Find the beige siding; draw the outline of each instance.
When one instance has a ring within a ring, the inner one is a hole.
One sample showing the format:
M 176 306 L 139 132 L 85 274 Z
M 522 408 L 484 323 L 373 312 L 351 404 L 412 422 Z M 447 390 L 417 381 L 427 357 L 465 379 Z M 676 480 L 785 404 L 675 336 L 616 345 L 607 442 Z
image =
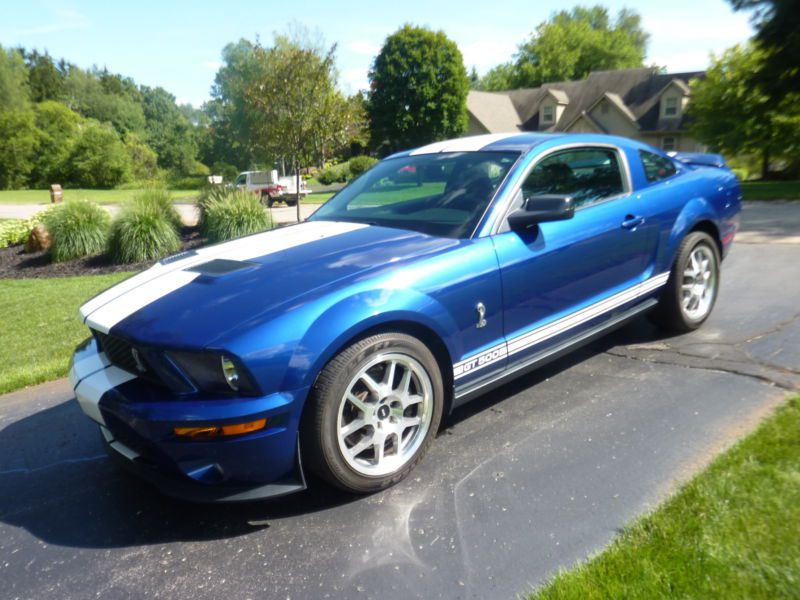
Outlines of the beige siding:
M 490 133 L 471 113 L 468 113 L 468 124 L 467 129 L 463 135 L 466 136 L 479 135 L 483 134 Z
M 589 113 L 592 118 L 606 130 L 609 134 L 631 137 L 636 137 L 638 134 L 638 130 L 625 115 L 621 114 L 618 108 L 608 101 L 604 99 Z

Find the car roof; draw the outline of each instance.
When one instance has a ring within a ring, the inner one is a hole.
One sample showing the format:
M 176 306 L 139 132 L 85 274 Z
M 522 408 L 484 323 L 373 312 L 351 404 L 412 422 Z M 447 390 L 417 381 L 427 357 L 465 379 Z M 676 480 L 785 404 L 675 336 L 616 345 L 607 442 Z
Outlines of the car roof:
M 388 158 L 394 158 L 406 156 L 450 152 L 491 151 L 512 151 L 525 153 L 541 143 L 566 135 L 561 133 L 538 133 L 518 132 L 512 133 L 488 134 L 458 138 L 437 142 L 413 149 L 393 154 Z

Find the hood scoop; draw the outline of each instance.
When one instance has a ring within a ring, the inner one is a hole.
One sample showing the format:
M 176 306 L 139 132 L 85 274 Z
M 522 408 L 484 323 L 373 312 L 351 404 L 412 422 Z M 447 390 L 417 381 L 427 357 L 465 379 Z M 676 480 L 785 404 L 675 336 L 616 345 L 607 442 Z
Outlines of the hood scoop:
M 247 261 L 241 261 L 225 259 L 215 259 L 188 268 L 184 271 L 192 272 L 211 277 L 220 277 L 231 273 L 258 267 L 258 263 Z

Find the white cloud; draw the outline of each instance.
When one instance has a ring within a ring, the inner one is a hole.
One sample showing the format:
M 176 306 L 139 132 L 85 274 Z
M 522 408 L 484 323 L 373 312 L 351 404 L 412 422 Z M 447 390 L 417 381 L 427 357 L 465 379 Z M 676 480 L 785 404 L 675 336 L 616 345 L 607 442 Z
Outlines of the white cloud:
M 207 69 L 215 72 L 219 70 L 222 65 L 223 64 L 219 61 L 209 61 L 205 63 L 204 62 L 204 67 Z
M 89 28 L 91 24 L 90 20 L 86 16 L 79 12 L 71 9 L 55 9 L 55 18 L 52 22 L 23 29 L 18 31 L 16 35 L 23 36 L 37 35 Z
M 517 46 L 520 40 L 508 39 L 501 39 L 499 35 L 476 40 L 472 42 L 464 44 L 460 46 L 466 68 L 470 70 L 474 65 L 479 73 L 484 73 L 496 65 L 509 61 L 517 50 Z
M 368 70 L 367 68 L 354 68 L 342 71 L 340 75 L 343 89 L 347 93 L 355 93 L 356 91 L 369 89 Z

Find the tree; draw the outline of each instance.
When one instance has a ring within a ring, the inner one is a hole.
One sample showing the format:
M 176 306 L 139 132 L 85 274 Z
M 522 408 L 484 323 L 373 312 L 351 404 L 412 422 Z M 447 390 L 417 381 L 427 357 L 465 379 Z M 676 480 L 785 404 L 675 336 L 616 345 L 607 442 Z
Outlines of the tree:
M 141 132 L 145 130 L 145 118 L 142 106 L 141 96 L 132 81 L 110 74 L 106 71 L 86 71 L 72 66 L 68 71 L 64 82 L 65 100 L 68 107 L 85 117 L 112 124 L 118 133 L 123 134 L 130 131 Z
M 241 169 L 251 166 L 255 159 L 255 150 L 250 146 L 251 134 L 246 110 L 245 89 L 252 82 L 256 67 L 253 42 L 241 38 L 238 42 L 226 45 L 222 52 L 223 64 L 217 72 L 211 91 L 212 100 L 206 103 L 203 108 L 209 122 L 202 132 L 200 142 L 201 159 L 207 164 L 224 163 L 234 165 Z
M 20 52 L 23 56 L 28 70 L 31 101 L 38 103 L 49 100 L 59 100 L 63 98 L 64 90 L 64 73 L 56 65 L 48 53 L 40 54 L 37 50 L 27 51 L 20 48 Z
M 272 48 L 256 44 L 253 49 L 253 71 L 244 84 L 244 107 L 246 112 L 251 145 L 268 165 L 277 159 L 288 161 L 292 167 L 296 180 L 297 219 L 300 220 L 300 167 L 312 161 L 321 144 L 338 139 L 342 136 L 346 119 L 341 119 L 343 97 L 336 89 L 335 44 L 326 50 L 321 43 L 312 43 L 304 31 L 299 30 L 291 36 L 276 36 Z
M 46 187 L 54 183 L 63 183 L 66 171 L 68 158 L 78 137 L 82 119 L 79 115 L 72 111 L 60 102 L 49 100 L 35 105 L 35 123 L 39 133 L 39 142 L 37 148 L 36 165 L 32 175 L 30 183 L 37 187 Z
M 144 112 L 147 144 L 157 153 L 159 166 L 179 174 L 187 174 L 192 172 L 196 161 L 197 149 L 191 125 L 176 103 L 174 96 L 161 87 L 151 88 L 142 85 L 141 90 Z
M 80 135 L 73 147 L 67 162 L 68 168 L 66 174 L 69 183 L 82 187 L 93 188 L 110 188 L 130 180 L 131 174 L 131 159 L 116 131 L 110 125 L 99 123 L 95 121 L 87 121 L 82 128 Z
M 704 79 L 693 82 L 692 100 L 689 106 L 690 128 L 699 139 L 715 150 L 732 155 L 755 154 L 762 157 L 762 177 L 768 177 L 770 159 L 777 156 L 793 156 L 800 150 L 800 92 L 789 93 L 777 104 L 759 89 L 750 85 L 750 75 L 761 70 L 765 56 L 764 51 L 751 45 L 734 47 L 714 59 Z
M 406 25 L 387 38 L 369 73 L 370 89 L 367 106 L 371 127 L 372 142 L 389 150 L 412 147 L 459 135 L 467 128 L 466 98 L 469 88 L 469 81 L 461 53 L 456 44 L 441 31 L 435 32 L 425 28 Z
M 608 9 L 599 5 L 591 7 L 576 7 L 569 11 L 560 11 L 538 25 L 534 34 L 520 45 L 514 61 L 495 68 L 483 79 L 482 88 L 492 90 L 538 87 L 547 82 L 584 79 L 591 71 L 642 67 L 649 35 L 641 28 L 641 18 L 636 12 L 626 9 L 620 10 L 615 19 L 611 19 Z
M 800 90 L 800 0 L 730 0 L 735 10 L 752 10 L 754 23 L 757 30 L 755 40 L 764 55 L 759 71 L 752 73 L 753 82 L 772 98 L 778 100 L 786 94 Z
M 0 189 L 15 189 L 25 187 L 28 182 L 28 178 L 35 166 L 35 154 L 40 139 L 35 124 L 35 119 L 33 111 L 24 109 L 0 111 Z
M 27 107 L 29 103 L 29 96 L 28 75 L 22 55 L 18 50 L 7 50 L 0 46 L 0 112 L 7 110 L 21 110 Z

